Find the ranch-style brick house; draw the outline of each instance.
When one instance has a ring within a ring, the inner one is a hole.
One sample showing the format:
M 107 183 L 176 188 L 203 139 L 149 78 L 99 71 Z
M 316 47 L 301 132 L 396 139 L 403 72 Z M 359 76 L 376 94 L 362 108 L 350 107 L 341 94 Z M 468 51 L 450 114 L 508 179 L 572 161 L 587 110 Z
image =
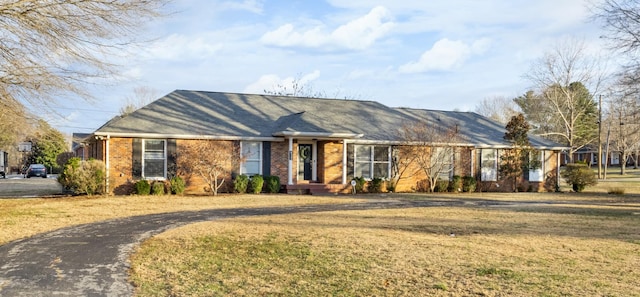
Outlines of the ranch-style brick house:
M 458 136 L 446 145 L 454 147 L 446 162 L 450 167 L 443 179 L 455 175 L 476 177 L 479 191 L 510 191 L 511 179 L 501 179 L 498 173 L 501 152 L 512 147 L 503 137 L 506 131 L 503 125 L 472 112 L 441 111 L 390 107 L 373 101 L 308 98 L 183 90 L 176 90 L 128 115 L 114 118 L 85 138 L 82 144 L 87 157 L 102 160 L 106 166 L 108 189 L 112 194 L 131 194 L 134 183 L 140 179 L 155 180 L 166 180 L 178 172 L 180 156 L 186 144 L 212 140 L 237 144 L 235 151 L 212 151 L 211 154 L 239 154 L 242 158 L 240 164 L 229 165 L 231 174 L 225 176 L 225 184 L 231 185 L 233 176 L 240 174 L 253 175 L 257 174 L 279 176 L 284 191 L 291 193 L 350 192 L 353 177 L 392 179 L 394 172 L 395 151 L 399 146 L 412 145 L 402 138 L 401 128 L 417 122 L 454 127 Z M 541 166 L 524 173 L 519 182 L 530 191 L 554 190 L 559 177 L 560 153 L 565 147 L 544 139 L 531 136 L 530 141 Z M 401 179 L 396 188 L 397 192 L 414 191 L 422 186 L 426 177 L 423 173 Z M 190 173 L 182 173 L 187 181 L 187 193 L 204 193 L 206 187 L 202 180 Z M 434 149 L 443 144 L 433 143 Z

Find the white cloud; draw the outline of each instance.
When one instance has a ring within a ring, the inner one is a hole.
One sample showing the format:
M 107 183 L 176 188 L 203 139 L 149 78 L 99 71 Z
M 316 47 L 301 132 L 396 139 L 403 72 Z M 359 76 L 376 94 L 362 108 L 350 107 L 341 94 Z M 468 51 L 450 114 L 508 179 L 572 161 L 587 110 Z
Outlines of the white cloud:
M 152 58 L 170 60 L 193 59 L 198 59 L 204 57 L 213 55 L 222 48 L 221 44 L 211 42 L 212 39 L 203 36 L 197 37 L 193 37 L 177 34 L 172 34 L 166 38 L 158 41 L 153 44 L 148 51 L 148 53 Z
M 361 50 L 370 47 L 377 40 L 385 36 L 394 26 L 394 22 L 390 21 L 391 17 L 390 12 L 382 6 L 379 6 L 374 8 L 366 15 L 340 26 L 331 32 L 326 32 L 323 26 L 318 26 L 305 30 L 297 30 L 293 24 L 286 24 L 273 31 L 268 32 L 263 35 L 261 40 L 264 44 L 285 47 L 297 46 L 315 48 L 323 47 L 338 48 L 343 48 L 355 50 Z
M 247 93 L 258 94 L 264 93 L 266 91 L 276 90 L 277 91 L 287 90 L 291 90 L 295 89 L 294 84 L 301 86 L 309 85 L 313 81 L 320 77 L 320 70 L 316 70 L 312 72 L 304 75 L 300 77 L 293 77 L 293 76 L 282 78 L 275 74 L 269 74 L 263 75 L 255 82 L 249 85 L 245 88 L 243 92 Z
M 490 44 L 490 40 L 486 39 L 480 39 L 469 45 L 461 41 L 453 41 L 445 38 L 436 42 L 431 49 L 423 53 L 418 61 L 408 63 L 400 67 L 399 71 L 403 73 L 413 73 L 435 71 L 448 71 L 460 67 L 474 54 L 482 54 L 487 50 Z

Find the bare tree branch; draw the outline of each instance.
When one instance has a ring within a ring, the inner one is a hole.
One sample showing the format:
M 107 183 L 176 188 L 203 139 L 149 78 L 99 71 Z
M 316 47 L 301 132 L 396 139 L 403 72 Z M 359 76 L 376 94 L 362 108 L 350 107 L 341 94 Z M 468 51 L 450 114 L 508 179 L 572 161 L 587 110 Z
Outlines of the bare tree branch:
M 11 0 L 0 3 L 0 66 L 0 103 L 16 101 L 36 106 L 52 107 L 56 98 L 67 95 L 77 95 L 87 98 L 91 97 L 85 88 L 100 79 L 113 76 L 117 70 L 116 65 L 110 61 L 124 53 L 127 45 L 135 44 L 138 31 L 150 19 L 160 16 L 160 10 L 169 0 L 85 0 L 51 1 Z

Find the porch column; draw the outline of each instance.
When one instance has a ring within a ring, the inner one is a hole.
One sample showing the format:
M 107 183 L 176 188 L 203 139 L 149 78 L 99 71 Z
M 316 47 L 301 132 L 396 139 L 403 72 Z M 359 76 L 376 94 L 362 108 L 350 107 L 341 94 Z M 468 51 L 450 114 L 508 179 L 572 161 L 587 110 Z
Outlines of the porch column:
M 343 148 L 342 173 L 342 184 L 347 184 L 347 143 L 346 139 L 343 139 Z
M 473 147 L 470 151 L 470 176 L 473 177 L 474 177 L 475 169 L 475 155 L 476 149 L 474 148 Z
M 106 183 L 105 192 L 109 194 L 109 181 L 110 173 L 109 175 L 110 169 L 110 160 L 109 162 L 110 156 L 110 147 L 109 149 L 110 143 L 110 135 L 107 135 L 105 142 L 105 173 L 106 171 L 105 178 L 105 185 Z
M 288 179 L 287 181 L 288 185 L 293 185 L 293 167 L 292 169 L 293 163 L 293 159 L 292 161 L 293 155 L 293 138 L 289 138 L 288 158 L 288 169 L 287 171 L 288 175 Z

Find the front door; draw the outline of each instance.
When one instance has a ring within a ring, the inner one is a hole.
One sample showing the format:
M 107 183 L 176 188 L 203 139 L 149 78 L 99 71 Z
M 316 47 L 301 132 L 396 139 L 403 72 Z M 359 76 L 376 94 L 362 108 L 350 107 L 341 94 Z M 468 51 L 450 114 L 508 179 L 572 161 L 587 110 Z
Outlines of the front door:
M 298 165 L 298 179 L 300 180 L 311 181 L 313 177 L 313 144 L 298 144 L 298 154 L 299 158 Z

